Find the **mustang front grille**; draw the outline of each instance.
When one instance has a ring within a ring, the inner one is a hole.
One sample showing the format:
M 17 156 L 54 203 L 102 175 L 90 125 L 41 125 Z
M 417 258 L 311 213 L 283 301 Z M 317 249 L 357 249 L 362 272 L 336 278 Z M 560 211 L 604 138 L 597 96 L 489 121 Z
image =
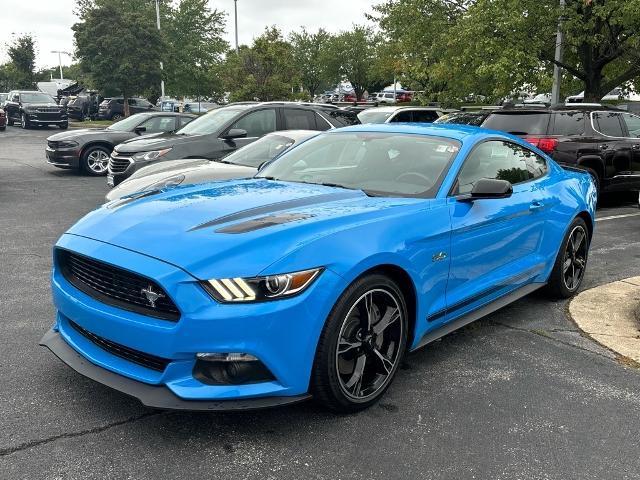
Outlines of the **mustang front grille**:
M 79 333 L 96 345 L 106 351 L 129 361 L 160 372 L 164 371 L 170 360 L 142 352 L 119 344 L 103 338 L 88 331 L 74 322 L 69 320 L 70 325 Z
M 163 289 L 154 281 L 134 273 L 94 259 L 59 248 L 56 253 L 57 263 L 64 277 L 77 288 L 86 294 L 104 303 L 145 315 L 172 321 L 177 321 L 180 317 L 179 310 Z

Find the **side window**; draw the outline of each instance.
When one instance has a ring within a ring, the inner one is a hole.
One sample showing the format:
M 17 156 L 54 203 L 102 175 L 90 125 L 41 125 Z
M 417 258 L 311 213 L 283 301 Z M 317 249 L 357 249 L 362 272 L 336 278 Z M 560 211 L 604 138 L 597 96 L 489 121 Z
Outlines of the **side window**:
M 624 135 L 621 123 L 620 122 L 620 115 L 616 112 L 593 112 L 594 125 L 594 129 L 604 135 L 612 137 L 623 137 Z
M 622 117 L 626 125 L 630 137 L 640 138 L 640 117 L 627 113 L 621 113 Z
M 515 185 L 541 176 L 548 170 L 545 160 L 526 149 L 515 144 L 499 141 L 488 141 L 478 146 L 466 160 L 458 176 L 458 194 L 470 193 L 477 181 L 484 178 L 506 180 Z
M 175 117 L 165 116 L 155 116 L 145 121 L 141 124 L 139 126 L 146 128 L 145 133 L 150 133 L 167 132 L 175 130 Z
M 326 119 L 316 112 L 313 114 L 315 115 L 316 127 L 317 130 L 324 131 L 328 130 L 333 127 L 332 126 Z
M 276 130 L 276 113 L 275 109 L 264 109 L 252 112 L 246 115 L 229 128 L 234 128 L 246 130 L 248 138 L 255 137 L 260 137 Z
M 313 111 L 301 109 L 285 108 L 283 111 L 284 115 L 284 130 L 297 130 L 295 129 L 308 130 L 316 130 L 316 120 Z
M 412 122 L 412 112 L 410 111 L 401 111 L 395 115 L 391 120 L 391 122 L 402 122 L 406 123 L 408 122 Z
M 585 126 L 584 124 L 585 120 L 584 112 L 561 112 L 553 115 L 554 118 L 553 135 L 570 136 L 580 135 L 584 134 Z
M 130 98 L 127 100 L 129 105 L 132 106 L 136 106 L 137 104 L 136 100 L 131 98 Z
M 20 101 L 19 96 L 19 94 L 14 94 L 12 100 L 14 102 L 18 102 Z
M 431 123 L 438 119 L 438 115 L 436 111 L 423 110 L 419 111 L 421 110 L 417 110 L 413 112 L 413 122 Z
M 190 117 L 180 117 L 179 120 L 179 128 L 180 128 L 189 123 L 194 119 Z

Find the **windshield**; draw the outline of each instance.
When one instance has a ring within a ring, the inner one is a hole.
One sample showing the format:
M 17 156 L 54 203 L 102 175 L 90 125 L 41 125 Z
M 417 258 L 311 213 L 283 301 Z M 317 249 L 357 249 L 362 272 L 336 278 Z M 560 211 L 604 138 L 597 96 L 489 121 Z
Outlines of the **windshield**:
M 479 126 L 481 125 L 487 115 L 483 113 L 469 112 L 465 112 L 461 113 L 453 113 L 447 114 L 437 119 L 434 123 L 453 124 L 457 124 Z
M 276 161 L 264 168 L 258 176 L 276 180 L 330 185 L 361 190 L 370 195 L 398 197 L 433 197 L 449 163 L 461 147 L 457 141 L 433 136 L 374 132 L 337 132 L 319 135 L 286 152 Z
M 206 114 L 191 122 L 176 132 L 179 134 L 194 135 L 202 135 L 211 134 L 217 132 L 229 121 L 234 118 L 240 113 L 246 109 L 246 107 L 242 108 L 236 107 L 231 107 L 227 108 L 220 108 Z
M 20 101 L 26 103 L 56 103 L 54 99 L 50 95 L 36 92 L 37 93 L 20 93 Z
M 359 113 L 358 118 L 362 124 L 369 123 L 384 123 L 388 117 L 395 113 L 392 111 L 379 111 L 374 108 L 373 109 L 369 109 Z
M 293 145 L 295 141 L 288 137 L 280 135 L 268 135 L 240 149 L 224 158 L 225 162 L 257 168 L 264 162 L 272 160 Z
M 136 114 L 129 117 L 123 119 L 106 128 L 108 129 L 106 130 L 122 132 L 133 130 L 137 125 L 144 120 L 149 117 L 149 115 L 143 114 Z

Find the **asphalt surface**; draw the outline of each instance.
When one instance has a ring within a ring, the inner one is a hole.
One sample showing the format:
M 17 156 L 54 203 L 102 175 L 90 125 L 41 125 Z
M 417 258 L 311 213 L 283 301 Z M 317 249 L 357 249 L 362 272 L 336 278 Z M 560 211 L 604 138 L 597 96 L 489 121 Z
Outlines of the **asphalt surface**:
M 640 479 L 640 370 L 623 364 L 610 352 L 582 336 L 566 314 L 566 302 L 551 302 L 541 293 L 535 293 L 409 356 L 395 381 L 380 404 L 360 414 L 336 416 L 311 403 L 273 410 L 232 414 L 172 413 L 146 409 L 135 400 L 77 375 L 37 343 L 55 318 L 49 291 L 50 252 L 55 240 L 82 215 L 99 205 L 107 189 L 104 178 L 92 178 L 51 167 L 44 160 L 45 138 L 56 130 L 25 131 L 10 127 L 0 134 L 0 426 L 0 479 L 212 478 L 219 479 L 389 479 L 393 478 L 456 479 Z M 640 215 L 611 219 L 605 217 L 637 213 L 637 195 L 616 195 L 602 200 L 584 288 L 640 274 Z

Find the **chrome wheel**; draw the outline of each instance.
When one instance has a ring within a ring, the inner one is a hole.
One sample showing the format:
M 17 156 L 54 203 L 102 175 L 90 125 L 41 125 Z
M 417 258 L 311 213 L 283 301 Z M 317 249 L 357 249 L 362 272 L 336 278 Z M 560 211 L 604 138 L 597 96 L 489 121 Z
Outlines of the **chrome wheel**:
M 90 152 L 87 156 L 87 165 L 89 169 L 93 172 L 97 174 L 101 174 L 106 173 L 108 165 L 109 159 L 109 155 L 103 150 L 97 149 Z
M 582 225 L 576 225 L 570 234 L 566 246 L 563 258 L 563 280 L 565 285 L 568 290 L 573 291 L 577 290 L 583 278 L 586 266 L 588 247 L 588 240 L 587 233 Z
M 403 312 L 397 299 L 390 291 L 378 288 L 370 290 L 358 298 L 349 310 L 343 321 L 338 338 L 336 353 L 336 367 L 340 388 L 347 397 L 357 401 L 366 401 L 385 388 L 393 376 L 398 365 L 404 334 L 404 323 Z

